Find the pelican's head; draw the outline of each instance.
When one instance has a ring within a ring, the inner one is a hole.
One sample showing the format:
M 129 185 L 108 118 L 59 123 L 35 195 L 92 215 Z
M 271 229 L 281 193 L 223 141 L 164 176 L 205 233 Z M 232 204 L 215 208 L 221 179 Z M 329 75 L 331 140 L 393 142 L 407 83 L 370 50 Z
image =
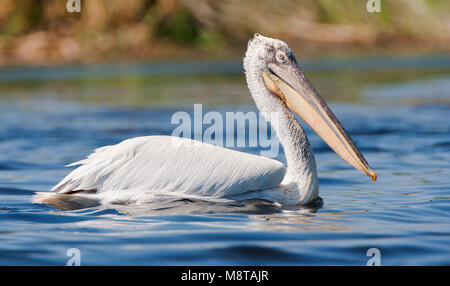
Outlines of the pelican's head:
M 279 40 L 270 38 L 255 34 L 248 44 L 248 48 L 244 60 L 244 67 L 249 88 L 258 106 L 266 111 L 270 111 L 270 105 L 283 104 L 299 116 L 343 159 L 358 170 L 367 175 L 376 181 L 376 176 L 361 153 L 335 116 L 303 73 L 298 64 L 291 50 L 286 43 Z

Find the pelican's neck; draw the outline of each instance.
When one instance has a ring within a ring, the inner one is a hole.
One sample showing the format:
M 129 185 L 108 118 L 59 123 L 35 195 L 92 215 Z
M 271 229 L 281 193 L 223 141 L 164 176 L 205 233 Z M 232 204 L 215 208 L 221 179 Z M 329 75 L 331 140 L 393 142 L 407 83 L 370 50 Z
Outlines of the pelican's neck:
M 307 137 L 299 122 L 286 106 L 277 96 L 272 94 L 266 87 L 261 76 L 255 74 L 248 71 L 246 73 L 248 85 L 254 99 L 257 107 L 274 129 L 284 150 L 287 163 L 287 171 L 282 184 L 290 190 L 294 190 L 298 191 L 298 199 L 299 203 L 308 203 L 314 201 L 318 196 L 318 180 L 315 159 Z

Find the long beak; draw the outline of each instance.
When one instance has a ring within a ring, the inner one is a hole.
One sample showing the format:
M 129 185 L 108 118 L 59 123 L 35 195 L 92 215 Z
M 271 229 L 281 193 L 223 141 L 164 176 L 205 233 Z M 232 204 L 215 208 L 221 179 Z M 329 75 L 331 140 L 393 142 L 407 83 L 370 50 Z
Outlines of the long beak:
M 361 172 L 369 176 L 375 182 L 377 177 L 361 153 L 328 106 L 302 72 L 296 63 L 285 67 L 281 67 L 275 64 L 269 64 L 269 71 L 263 72 L 263 77 L 267 87 L 274 93 L 281 98 L 288 107 L 302 118 L 340 157 Z

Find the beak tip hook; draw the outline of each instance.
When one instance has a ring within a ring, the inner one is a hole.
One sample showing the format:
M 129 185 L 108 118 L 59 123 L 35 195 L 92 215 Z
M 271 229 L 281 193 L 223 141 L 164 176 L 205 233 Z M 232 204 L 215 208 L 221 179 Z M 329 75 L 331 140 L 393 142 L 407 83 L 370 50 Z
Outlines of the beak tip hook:
M 377 181 L 377 176 L 373 171 L 371 175 L 370 175 L 374 183 L 375 182 Z

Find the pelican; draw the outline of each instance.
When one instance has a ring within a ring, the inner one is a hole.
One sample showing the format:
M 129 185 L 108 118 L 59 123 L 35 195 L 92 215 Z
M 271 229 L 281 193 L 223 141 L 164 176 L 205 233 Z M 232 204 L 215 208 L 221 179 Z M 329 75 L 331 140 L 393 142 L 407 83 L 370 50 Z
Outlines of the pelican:
M 287 201 L 297 204 L 307 204 L 319 199 L 319 186 L 315 158 L 306 134 L 295 117 L 294 112 L 301 118 L 344 160 L 361 172 L 376 181 L 376 175 L 350 137 L 322 98 L 301 70 L 290 48 L 282 41 L 256 34 L 249 41 L 243 64 L 248 87 L 257 107 L 274 129 L 285 152 L 287 167 L 277 160 L 203 143 L 191 144 L 194 140 L 169 136 L 148 136 L 129 139 L 115 145 L 100 148 L 83 160 L 73 163 L 67 166 L 80 165 L 51 189 L 58 194 L 95 198 L 103 203 L 124 204 L 146 203 L 153 198 L 155 194 L 190 196 L 205 198 L 269 198 L 276 201 Z M 39 202 L 51 202 L 48 198 Z

